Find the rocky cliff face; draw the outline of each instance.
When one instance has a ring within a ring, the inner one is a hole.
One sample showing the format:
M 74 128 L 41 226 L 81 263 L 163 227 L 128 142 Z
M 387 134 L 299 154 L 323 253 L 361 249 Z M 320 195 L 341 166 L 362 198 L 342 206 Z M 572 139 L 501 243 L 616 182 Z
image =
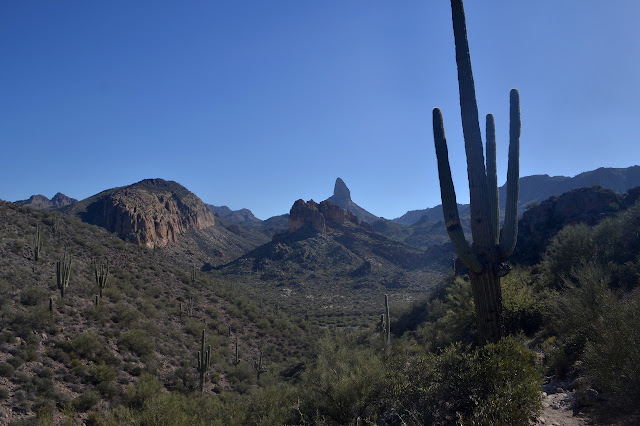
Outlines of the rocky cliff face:
M 49 199 L 45 196 L 41 195 L 35 195 L 31 196 L 28 200 L 24 200 L 16 201 L 17 204 L 28 205 L 36 208 L 43 209 L 50 209 L 62 207 L 75 203 L 79 200 L 74 199 L 63 194 L 59 192 L 51 199 Z
M 177 241 L 178 237 L 191 229 L 199 230 L 214 225 L 215 221 L 213 214 L 199 198 L 177 183 L 160 179 L 148 179 L 129 186 L 105 191 L 79 203 L 71 210 L 86 222 L 102 226 L 125 240 L 150 247 L 163 247 L 170 243 Z
M 531 264 L 539 261 L 551 238 L 565 226 L 573 224 L 582 223 L 593 226 L 605 218 L 614 214 L 621 209 L 627 208 L 635 203 L 640 197 L 640 187 L 629 190 L 626 194 L 618 194 L 612 190 L 596 187 L 576 189 L 555 197 L 550 198 L 524 212 L 518 224 L 518 240 L 513 258 L 514 262 Z

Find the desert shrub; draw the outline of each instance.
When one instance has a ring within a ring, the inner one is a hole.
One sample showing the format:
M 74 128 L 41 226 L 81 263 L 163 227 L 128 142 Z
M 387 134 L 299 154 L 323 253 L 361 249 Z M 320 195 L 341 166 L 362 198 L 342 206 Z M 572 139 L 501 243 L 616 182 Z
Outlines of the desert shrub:
M 459 343 L 448 346 L 438 355 L 428 354 L 396 360 L 392 370 L 391 392 L 398 415 L 412 424 L 527 424 L 531 415 L 539 409 L 539 398 L 540 376 L 535 365 L 535 355 L 511 338 L 506 338 L 495 344 L 489 344 L 482 348 L 470 349 Z
M 580 359 L 588 341 L 592 341 L 598 336 L 597 325 L 604 312 L 610 309 L 616 300 L 616 296 L 609 288 L 609 279 L 605 270 L 599 265 L 595 263 L 589 263 L 578 269 L 574 269 L 571 275 L 572 279 L 575 283 L 567 283 L 567 289 L 550 302 L 550 320 L 545 330 L 549 336 L 553 336 L 553 344 L 548 346 L 549 353 L 547 365 L 553 372 L 562 376 L 567 373 L 575 362 Z
M 322 338 L 318 344 L 318 356 L 313 366 L 303 374 L 303 388 L 307 389 L 305 411 L 311 415 L 316 412 L 321 416 L 325 416 L 340 424 L 350 424 L 355 422 L 358 417 L 365 418 L 376 412 L 379 398 L 384 388 L 385 376 L 384 364 L 380 355 L 373 347 L 357 346 L 350 335 L 337 338 Z
M 545 311 L 544 296 L 530 284 L 531 278 L 527 272 L 520 270 L 515 270 L 501 280 L 504 321 L 507 334 L 515 334 L 522 332 L 529 336 L 536 332 L 541 327 L 543 320 Z
M 9 395 L 9 393 L 8 389 L 4 387 L 0 387 L 0 401 L 3 401 L 7 399 Z
M 100 394 L 96 391 L 90 388 L 72 401 L 72 406 L 78 411 L 83 412 L 87 411 L 96 405 L 101 399 Z
M 152 353 L 155 349 L 155 343 L 144 330 L 137 329 L 134 329 L 123 332 L 119 339 L 119 346 L 132 352 L 141 357 Z
M 468 279 L 456 276 L 452 283 L 446 290 L 442 299 L 435 299 L 429 303 L 427 308 L 430 312 L 430 321 L 423 324 L 418 330 L 419 337 L 428 349 L 433 350 L 443 348 L 456 341 L 462 341 L 468 343 L 472 343 L 475 333 L 475 311 L 471 286 Z
M 39 304 L 44 303 L 48 298 L 49 293 L 47 289 L 37 286 L 29 286 L 24 288 L 21 292 L 20 297 L 20 301 L 23 305 L 30 306 L 35 306 Z
M 73 337 L 72 348 L 76 354 L 81 357 L 92 360 L 105 349 L 105 345 L 101 336 L 92 331 L 85 331 Z
M 1 362 L 0 365 L 0 376 L 3 377 L 12 377 L 15 371 L 14 367 L 10 364 L 5 362 Z
M 640 315 L 640 293 L 622 300 L 610 301 L 594 324 L 594 335 L 586 344 L 583 360 L 583 366 L 596 387 L 612 395 L 611 403 L 620 408 L 637 406 L 637 401 L 640 401 Z
M 596 246 L 593 240 L 591 228 L 583 224 L 579 224 L 565 227 L 552 238 L 543 256 L 542 266 L 548 281 L 551 287 L 558 289 L 564 288 L 567 281 L 568 276 L 574 268 L 584 265 L 595 259 L 596 253 Z
M 138 383 L 129 385 L 125 391 L 124 398 L 125 403 L 132 408 L 142 408 L 146 402 L 159 393 L 163 386 L 156 377 L 145 372 L 143 372 L 140 376 Z

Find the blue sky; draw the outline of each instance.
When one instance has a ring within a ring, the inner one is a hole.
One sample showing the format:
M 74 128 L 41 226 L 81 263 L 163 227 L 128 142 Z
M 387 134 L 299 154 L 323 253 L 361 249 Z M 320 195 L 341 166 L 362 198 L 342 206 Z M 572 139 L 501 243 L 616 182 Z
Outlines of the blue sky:
M 261 219 L 287 212 L 297 198 L 323 200 L 331 195 L 336 177 L 344 178 L 355 202 L 375 214 L 389 218 L 440 203 L 430 110 L 437 106 L 443 110 L 458 201 L 468 201 L 468 193 L 449 2 L 416 0 L 236 1 L 8 1 L 0 1 L 0 199 L 15 201 L 38 193 L 51 197 L 59 191 L 80 200 L 108 188 L 156 177 L 178 181 L 208 203 L 252 210 Z M 506 178 L 509 89 L 520 89 L 522 114 L 521 174 L 571 175 L 601 167 L 629 167 L 640 159 L 640 31 L 637 24 L 640 3 L 630 0 L 544 0 L 533 2 L 485 0 L 465 2 L 468 30 L 481 120 L 488 111 L 496 115 L 499 183 Z

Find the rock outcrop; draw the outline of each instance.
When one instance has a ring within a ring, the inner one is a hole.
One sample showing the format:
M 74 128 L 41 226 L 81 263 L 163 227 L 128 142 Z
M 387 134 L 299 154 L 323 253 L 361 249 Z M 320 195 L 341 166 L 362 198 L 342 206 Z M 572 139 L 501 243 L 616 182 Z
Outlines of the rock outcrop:
M 70 212 L 78 215 L 86 222 L 102 226 L 128 241 L 149 247 L 162 247 L 177 240 L 180 235 L 192 229 L 199 230 L 215 225 L 214 215 L 199 198 L 177 183 L 160 179 L 148 179 L 129 186 L 105 191 L 78 203 L 71 208 Z
M 565 226 L 573 224 L 582 223 L 592 226 L 621 209 L 625 209 L 635 203 L 640 198 L 640 187 L 629 190 L 626 194 L 619 194 L 595 185 L 594 187 L 576 189 L 548 199 L 524 212 L 518 224 L 518 239 L 513 261 L 531 264 L 539 262 L 551 238 Z
M 325 200 L 319 204 L 311 200 L 304 202 L 301 198 L 294 203 L 291 209 L 289 216 L 289 233 L 293 233 L 302 228 L 306 228 L 318 233 L 325 233 L 327 226 L 332 227 L 338 226 L 346 222 L 350 222 L 357 225 L 360 224 L 358 217 L 351 212 L 345 210 L 329 201 Z
M 35 208 L 42 209 L 52 209 L 56 208 L 63 207 L 76 203 L 78 200 L 67 196 L 59 192 L 51 199 L 49 199 L 45 196 L 41 195 L 35 195 L 31 196 L 28 200 L 21 200 L 15 202 L 18 204 L 27 205 Z

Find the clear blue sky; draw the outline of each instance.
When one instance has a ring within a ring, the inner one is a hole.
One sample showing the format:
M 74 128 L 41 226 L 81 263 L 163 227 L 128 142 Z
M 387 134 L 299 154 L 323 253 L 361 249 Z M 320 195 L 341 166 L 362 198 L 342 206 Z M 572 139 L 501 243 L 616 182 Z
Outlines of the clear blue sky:
M 37 193 L 52 197 L 58 190 L 79 200 L 111 187 L 156 177 L 178 181 L 208 203 L 252 210 L 260 219 L 287 212 L 297 198 L 321 200 L 331 195 L 336 177 L 343 177 L 355 202 L 375 214 L 394 219 L 407 211 L 440 204 L 430 111 L 436 106 L 443 109 L 458 200 L 465 203 L 468 195 L 449 2 L 445 0 L 205 1 L 33 1 L 5 0 L 0 5 L 0 199 L 15 201 Z M 466 1 L 466 11 L 473 67 L 481 116 L 491 111 L 497 118 L 499 183 L 506 178 L 509 89 L 520 89 L 522 110 L 521 174 L 572 175 L 599 167 L 626 167 L 640 163 L 640 138 L 640 2 L 629 0 Z

